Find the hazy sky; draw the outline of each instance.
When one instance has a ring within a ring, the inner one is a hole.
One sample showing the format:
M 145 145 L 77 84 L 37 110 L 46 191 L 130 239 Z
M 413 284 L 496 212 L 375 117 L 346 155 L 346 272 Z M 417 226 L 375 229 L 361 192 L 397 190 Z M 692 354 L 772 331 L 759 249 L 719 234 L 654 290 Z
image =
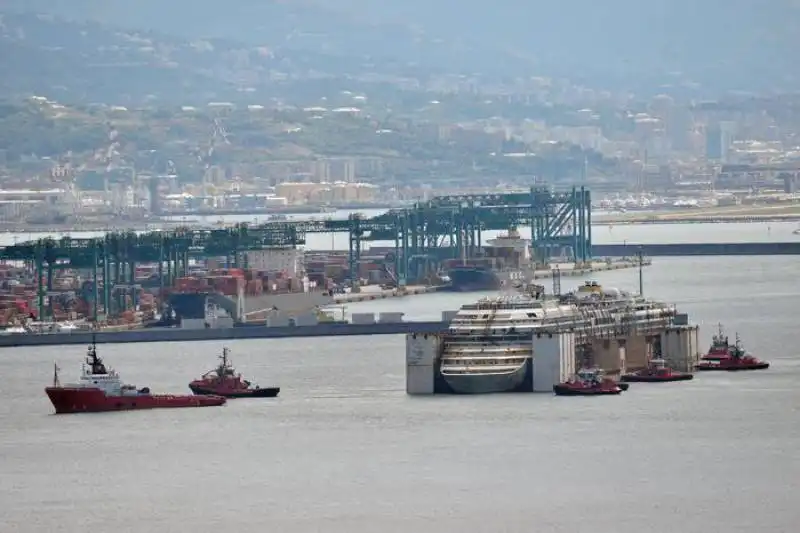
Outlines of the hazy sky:
M 408 28 L 422 28 L 427 37 L 443 39 L 444 46 L 462 40 L 483 51 L 513 50 L 516 54 L 535 59 L 541 68 L 591 76 L 612 75 L 636 77 L 678 71 L 715 80 L 735 86 L 753 78 L 774 77 L 777 83 L 796 74 L 795 50 L 800 48 L 800 0 L 561 0 L 349 0 L 237 0 L 226 2 L 211 0 L 6 0 L 6 4 L 71 14 L 77 17 L 92 17 L 122 25 L 151 28 L 188 37 L 212 36 L 239 39 L 252 43 L 281 45 L 292 32 L 323 34 L 338 50 L 367 48 L 369 53 L 391 57 L 408 53 L 412 31 L 402 43 L 393 31 L 392 38 L 383 38 L 380 32 L 365 30 L 364 19 L 396 23 Z M 291 45 L 301 46 L 312 40 L 295 39 Z M 342 17 L 331 16 L 330 8 L 340 12 Z

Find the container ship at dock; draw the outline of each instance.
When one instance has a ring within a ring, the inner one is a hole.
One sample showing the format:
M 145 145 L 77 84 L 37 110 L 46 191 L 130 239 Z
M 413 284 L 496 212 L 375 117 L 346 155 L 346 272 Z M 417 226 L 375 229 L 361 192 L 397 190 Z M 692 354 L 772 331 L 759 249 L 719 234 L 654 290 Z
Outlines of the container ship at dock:
M 632 322 L 648 323 L 667 323 L 676 312 L 672 307 L 615 289 L 604 289 L 595 282 L 587 282 L 583 287 L 562 297 L 543 297 L 541 287 L 529 294 L 508 295 L 482 299 L 475 303 L 462 306 L 450 323 L 439 364 L 439 374 L 451 392 L 459 394 L 478 394 L 517 391 L 527 382 L 533 356 L 531 337 L 536 331 L 550 331 L 563 328 L 596 328 L 621 326 Z
M 459 292 L 470 292 L 496 290 L 518 286 L 519 287 L 530 284 L 534 280 L 535 267 L 531 260 L 530 240 L 522 238 L 516 230 L 511 230 L 506 234 L 488 241 L 486 245 L 482 247 L 482 256 L 475 258 L 463 258 L 446 263 L 445 268 L 446 277 L 449 281 L 447 288 L 452 291 Z

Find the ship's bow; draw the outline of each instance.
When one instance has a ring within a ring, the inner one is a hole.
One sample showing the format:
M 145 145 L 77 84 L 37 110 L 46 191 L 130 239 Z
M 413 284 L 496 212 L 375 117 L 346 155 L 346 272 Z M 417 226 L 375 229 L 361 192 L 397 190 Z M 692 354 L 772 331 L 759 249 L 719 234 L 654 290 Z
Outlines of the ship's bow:
M 450 373 L 442 368 L 441 375 L 453 393 L 458 394 L 485 394 L 511 392 L 520 389 L 525 379 L 527 371 L 527 363 L 522 363 L 517 368 L 503 372 L 469 372 Z
M 87 412 L 101 409 L 104 398 L 103 392 L 99 390 L 70 388 L 66 387 L 47 387 L 45 391 L 52 404 L 55 409 L 56 414 L 62 414 L 83 412 Z

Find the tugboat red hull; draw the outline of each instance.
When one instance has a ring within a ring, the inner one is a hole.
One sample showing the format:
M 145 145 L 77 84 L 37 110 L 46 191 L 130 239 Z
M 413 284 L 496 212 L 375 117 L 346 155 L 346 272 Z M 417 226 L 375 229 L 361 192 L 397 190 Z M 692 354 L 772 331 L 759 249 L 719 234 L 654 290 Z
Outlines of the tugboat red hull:
M 583 396 L 606 395 L 619 395 L 623 389 L 617 386 L 611 387 L 577 387 L 564 384 L 554 385 L 553 390 L 556 396 Z
M 718 362 L 702 362 L 696 365 L 696 371 L 747 371 L 768 369 L 770 365 L 768 362 L 754 362 L 750 363 L 742 362 L 716 361 Z
M 202 396 L 215 395 L 230 399 L 241 398 L 272 398 L 277 397 L 280 391 L 280 387 L 272 387 L 236 390 L 226 390 L 210 388 L 190 383 L 189 387 L 194 394 Z
M 108 396 L 100 389 L 77 387 L 48 387 L 44 390 L 54 407 L 57 414 L 86 413 L 150 409 L 200 407 L 224 405 L 227 399 L 218 396 L 164 395 L 154 395 L 146 394 L 119 396 Z
M 653 375 L 632 373 L 630 374 L 625 374 L 620 377 L 621 381 L 630 383 L 634 382 L 649 383 L 658 383 L 682 381 L 692 380 L 694 376 L 689 373 L 674 372 L 667 375 Z

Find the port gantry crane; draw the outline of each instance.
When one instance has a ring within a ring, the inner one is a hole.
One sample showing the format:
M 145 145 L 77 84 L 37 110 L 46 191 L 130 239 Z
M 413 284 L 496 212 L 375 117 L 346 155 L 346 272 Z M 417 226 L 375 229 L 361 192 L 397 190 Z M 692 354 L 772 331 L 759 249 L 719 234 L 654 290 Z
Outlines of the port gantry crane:
M 102 272 L 104 308 L 108 314 L 115 284 L 133 284 L 136 263 L 158 263 L 160 285 L 171 285 L 175 278 L 185 274 L 190 256 L 216 257 L 227 256 L 230 264 L 247 268 L 245 251 L 302 246 L 310 233 L 348 233 L 350 276 L 354 282 L 363 241 L 393 242 L 395 251 L 386 260 L 393 262 L 400 283 L 417 276 L 426 262 L 479 254 L 484 232 L 523 226 L 531 226 L 533 251 L 538 261 L 546 262 L 557 248 L 570 250 L 573 261 L 581 263 L 591 260 L 591 204 L 589 191 L 583 188 L 562 192 L 533 188 L 526 192 L 436 197 L 405 209 L 395 209 L 369 219 L 355 214 L 340 220 L 277 221 L 257 225 L 239 224 L 228 228 L 210 229 L 182 228 L 138 234 L 131 232 L 114 232 L 98 238 L 41 239 L 0 249 L 0 260 L 30 262 L 37 273 L 38 316 L 44 317 L 46 293 L 52 289 L 53 271 L 60 268 L 74 268 L 92 271 L 95 318 L 100 298 L 98 276 Z M 125 306 L 124 297 L 117 309 Z

